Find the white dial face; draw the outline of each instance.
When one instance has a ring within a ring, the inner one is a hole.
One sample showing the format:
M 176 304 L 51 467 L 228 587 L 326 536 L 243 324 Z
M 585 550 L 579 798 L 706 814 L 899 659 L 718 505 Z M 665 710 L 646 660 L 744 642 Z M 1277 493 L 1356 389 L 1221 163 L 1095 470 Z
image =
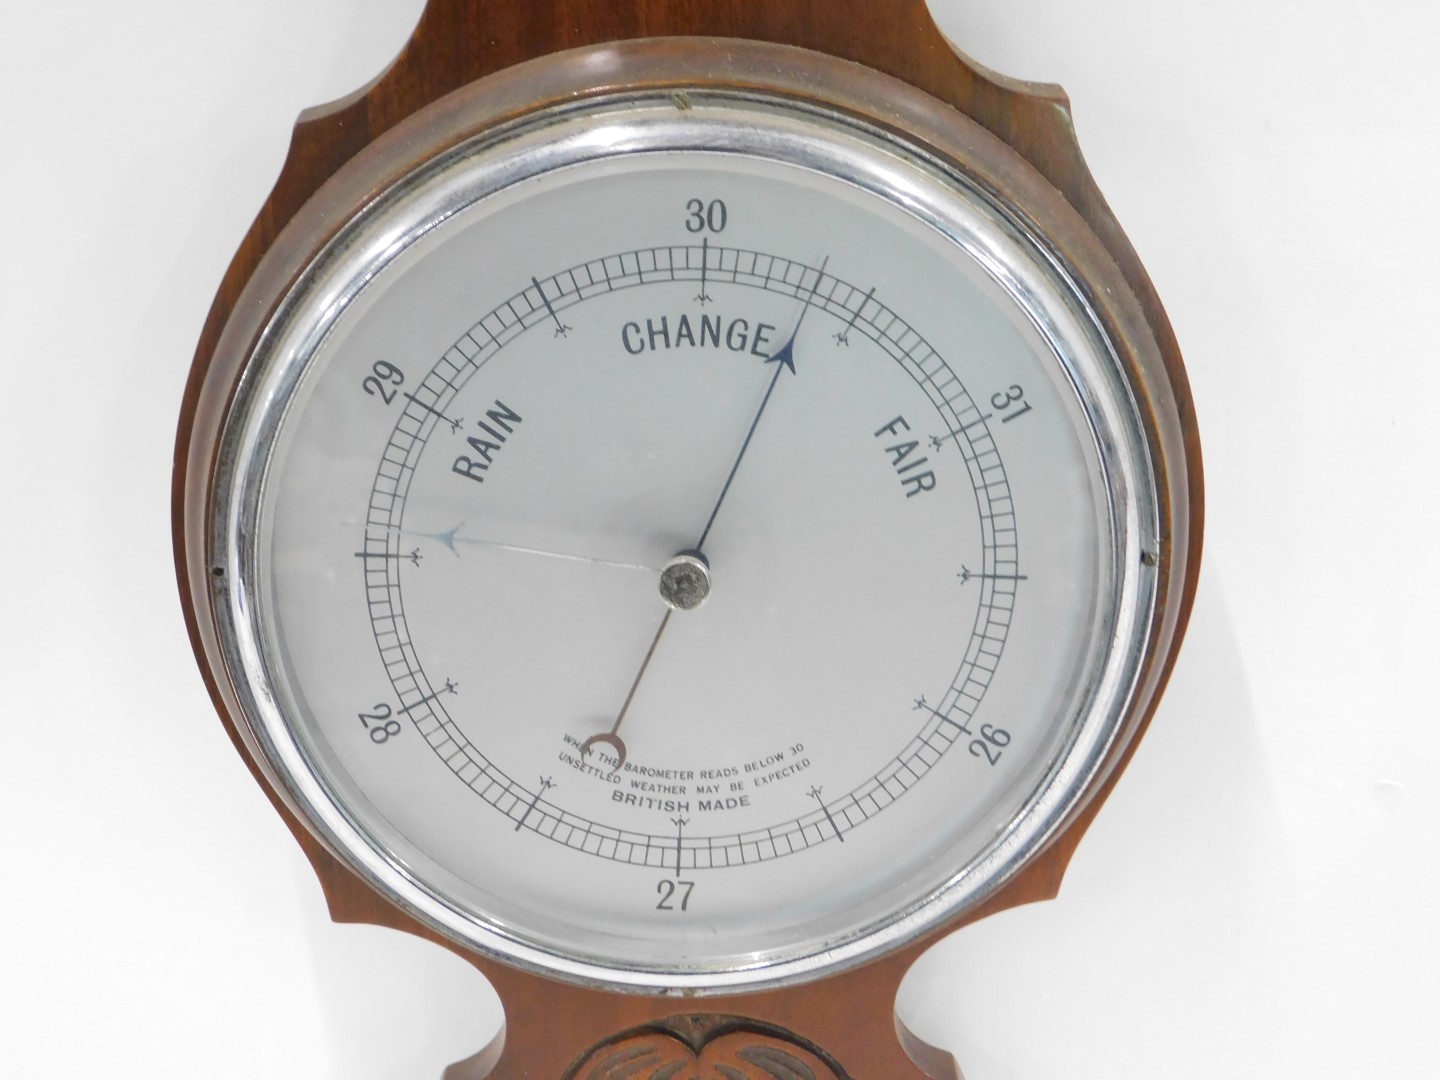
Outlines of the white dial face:
M 1124 529 L 1097 445 L 1095 406 L 1075 390 L 1075 361 L 1100 365 L 1099 349 L 1016 297 L 1013 240 L 961 238 L 915 206 L 929 198 L 971 224 L 985 214 L 918 164 L 867 150 L 884 190 L 868 190 L 798 154 L 682 148 L 575 156 L 499 184 L 372 263 L 341 305 L 315 305 L 323 336 L 257 419 L 253 560 L 256 651 L 274 692 L 277 734 L 376 865 L 444 910 L 447 930 L 483 946 L 621 981 L 744 981 L 768 966 L 858 942 L 981 867 L 1063 765 L 1114 650 L 1116 563 Z M 604 145 L 606 126 L 582 118 L 534 136 L 546 145 Z

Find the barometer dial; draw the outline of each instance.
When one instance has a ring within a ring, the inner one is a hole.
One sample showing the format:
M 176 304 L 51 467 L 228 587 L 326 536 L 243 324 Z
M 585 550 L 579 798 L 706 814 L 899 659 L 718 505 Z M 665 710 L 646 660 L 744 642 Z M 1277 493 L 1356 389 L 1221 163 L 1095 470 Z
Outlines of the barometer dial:
M 549 108 L 420 156 L 398 179 L 281 256 L 271 316 L 256 340 L 231 345 L 241 376 L 219 437 L 210 554 L 218 635 L 247 736 L 289 803 L 329 846 L 384 894 L 456 942 L 574 980 L 637 988 L 711 991 L 805 979 L 895 947 L 992 895 L 1081 804 L 1126 726 L 1156 615 L 1163 494 L 1132 372 L 1063 259 L 1029 218 L 929 148 L 811 101 L 698 87 L 599 96 Z

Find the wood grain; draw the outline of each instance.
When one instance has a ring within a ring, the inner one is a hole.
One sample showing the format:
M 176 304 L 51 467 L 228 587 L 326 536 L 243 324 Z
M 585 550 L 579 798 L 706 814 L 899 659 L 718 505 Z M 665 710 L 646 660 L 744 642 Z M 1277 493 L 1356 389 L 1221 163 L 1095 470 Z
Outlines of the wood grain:
M 817 1080 L 900 1080 L 921 1075 L 960 1080 L 954 1059 L 905 1031 L 893 1014 L 896 991 L 912 961 L 942 933 L 1001 909 L 1054 896 L 1075 846 L 1132 752 L 1166 681 L 1193 599 L 1202 532 L 1201 469 L 1190 396 L 1172 331 L 1144 270 L 1085 167 L 1061 90 L 1004 79 L 969 62 L 947 44 L 917 0 L 431 0 L 407 46 L 370 87 L 301 116 L 281 175 L 224 277 L 202 334 L 187 390 L 176 450 L 174 512 L 177 571 L 191 637 L 213 698 L 232 738 L 317 870 L 334 919 L 387 925 L 438 942 L 470 960 L 496 985 L 508 1017 L 504 1039 L 447 1070 L 446 1080 L 604 1080 L 625 1074 L 639 1080 L 804 1077 L 809 1069 Z M 294 815 L 237 717 L 236 701 L 223 676 L 210 606 L 215 585 L 205 553 L 216 436 L 239 374 L 211 368 L 224 334 L 237 335 L 235 303 L 285 226 L 338 169 L 407 117 L 468 83 L 560 50 L 645 37 L 736 38 L 797 46 L 849 60 L 903 80 L 972 119 L 1017 152 L 1053 192 L 1077 214 L 1072 251 L 1081 273 L 1108 261 L 1117 269 L 1129 294 L 1107 310 L 1112 333 L 1158 351 L 1168 378 L 1157 389 L 1156 414 L 1174 412 L 1184 432 L 1185 451 L 1167 464 L 1183 507 L 1173 508 L 1162 589 L 1171 599 L 1153 640 L 1157 657 L 1107 777 L 1064 833 L 1001 891 L 951 925 L 869 965 L 799 987 L 705 999 L 703 1012 L 685 1001 L 612 993 L 560 983 L 489 960 L 443 939 L 360 882 Z M 788 1073 L 764 1071 L 787 1054 L 804 1065 Z M 782 1057 L 743 1057 L 746 1047 L 765 1047 Z

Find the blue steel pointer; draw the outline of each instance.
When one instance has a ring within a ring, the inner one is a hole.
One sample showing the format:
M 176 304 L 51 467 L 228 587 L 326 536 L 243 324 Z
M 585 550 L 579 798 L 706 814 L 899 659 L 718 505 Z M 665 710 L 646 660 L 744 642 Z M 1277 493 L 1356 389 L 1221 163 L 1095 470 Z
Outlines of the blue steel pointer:
M 704 544 L 749 447 L 782 373 L 786 369 L 795 375 L 794 345 L 802 325 L 816 295 L 829 260 L 827 255 L 822 261 L 795 325 L 787 340 L 764 363 L 775 363 L 775 371 L 714 507 L 694 548 L 681 552 L 666 566 L 667 573 L 678 559 L 698 559 L 708 568 L 708 560 L 703 553 Z M 610 731 L 589 737 L 581 746 L 582 759 L 596 744 L 604 743 L 617 755 L 616 770 L 623 768 L 627 755 L 626 745 L 617 733 L 675 609 L 672 605 L 666 612 L 659 625 L 617 717 Z
M 770 384 L 755 415 L 739 452 L 701 535 L 693 550 L 697 552 L 701 551 L 743 459 L 783 371 L 787 368 L 793 376 L 796 372 L 794 357 L 794 345 L 801 327 L 814 299 L 828 262 L 828 255 L 819 267 L 814 285 L 810 289 L 799 317 L 789 337 L 783 345 L 764 362 L 776 365 Z

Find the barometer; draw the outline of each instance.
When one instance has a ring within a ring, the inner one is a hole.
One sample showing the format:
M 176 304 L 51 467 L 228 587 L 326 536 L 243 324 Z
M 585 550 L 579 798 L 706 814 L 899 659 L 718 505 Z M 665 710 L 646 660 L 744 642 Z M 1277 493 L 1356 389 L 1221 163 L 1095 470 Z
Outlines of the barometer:
M 1198 555 L 1198 460 L 1179 360 L 1147 281 L 1065 141 L 1064 109 L 1051 96 L 988 79 L 946 50 L 915 4 L 644 4 L 634 26 L 588 5 L 431 5 L 408 52 L 368 93 L 302 124 L 292 161 L 226 281 L 192 375 L 178 447 L 177 540 L 182 588 L 203 672 L 237 743 L 318 868 L 336 915 L 400 927 L 452 947 L 492 977 L 508 1014 L 504 1037 L 452 1076 L 670 1078 L 959 1077 L 951 1060 L 895 1026 L 893 994 L 910 961 L 934 938 L 983 912 L 1050 893 L 1083 826 L 1155 704 L 1183 624 Z

